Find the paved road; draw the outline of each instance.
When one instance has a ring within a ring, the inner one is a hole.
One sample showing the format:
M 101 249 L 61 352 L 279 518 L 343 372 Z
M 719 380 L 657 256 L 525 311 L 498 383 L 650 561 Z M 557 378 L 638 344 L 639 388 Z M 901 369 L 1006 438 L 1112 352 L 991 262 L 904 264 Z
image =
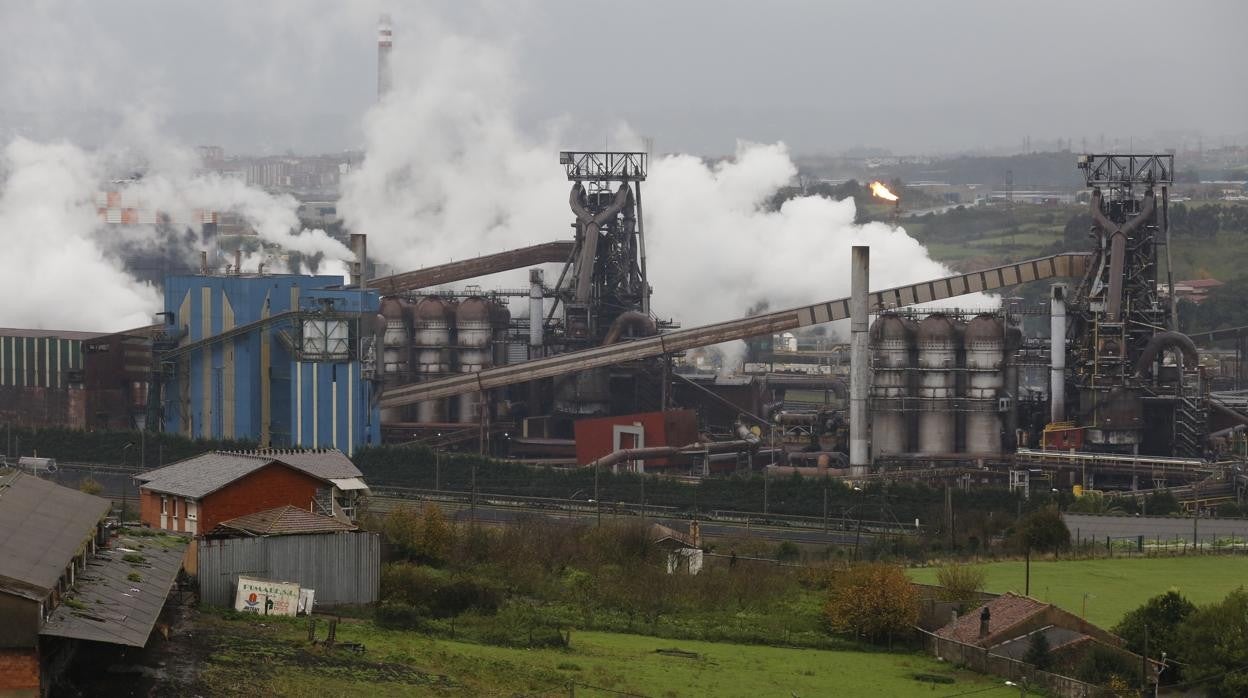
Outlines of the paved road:
M 1194 536 L 1205 542 L 1220 539 L 1228 539 L 1232 536 L 1241 540 L 1248 539 L 1248 519 L 1187 518 L 1095 515 L 1065 513 L 1063 517 L 1073 538 L 1092 539 L 1103 542 L 1107 536 L 1113 538 L 1135 538 L 1143 535 L 1146 541 L 1185 541 L 1191 544 Z

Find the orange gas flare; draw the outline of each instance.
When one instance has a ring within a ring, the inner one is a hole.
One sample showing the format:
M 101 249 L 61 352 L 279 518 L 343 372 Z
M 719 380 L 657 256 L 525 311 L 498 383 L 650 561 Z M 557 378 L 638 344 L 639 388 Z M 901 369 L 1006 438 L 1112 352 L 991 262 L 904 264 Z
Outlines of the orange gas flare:
M 888 189 L 884 184 L 878 181 L 872 181 L 869 186 L 873 195 L 887 201 L 898 201 L 899 197 Z

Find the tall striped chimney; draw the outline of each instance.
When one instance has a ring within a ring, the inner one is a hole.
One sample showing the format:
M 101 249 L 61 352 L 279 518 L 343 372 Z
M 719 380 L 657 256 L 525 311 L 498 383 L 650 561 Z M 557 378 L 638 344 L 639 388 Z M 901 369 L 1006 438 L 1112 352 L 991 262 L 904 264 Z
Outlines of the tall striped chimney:
M 382 13 L 379 20 L 378 31 L 378 100 L 382 99 L 391 89 L 392 80 L 391 76 L 390 57 L 392 45 L 392 26 L 390 16 Z

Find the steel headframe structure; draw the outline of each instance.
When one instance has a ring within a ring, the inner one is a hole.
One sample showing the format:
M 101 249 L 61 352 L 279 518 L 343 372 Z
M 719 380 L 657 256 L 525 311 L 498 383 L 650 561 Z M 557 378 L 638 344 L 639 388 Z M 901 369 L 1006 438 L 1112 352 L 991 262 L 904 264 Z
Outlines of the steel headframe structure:
M 1170 454 L 1183 455 L 1199 454 L 1203 442 L 1204 418 L 1198 397 L 1179 374 L 1162 386 L 1151 368 L 1162 350 L 1178 348 L 1184 355 L 1191 341 L 1167 329 L 1175 326 L 1172 289 L 1168 306 L 1158 288 L 1159 251 L 1165 249 L 1168 257 L 1168 186 L 1173 182 L 1173 154 L 1088 154 L 1077 158 L 1091 192 L 1093 256 L 1088 272 L 1075 292 L 1072 319 L 1066 335 L 1071 341 L 1070 381 L 1078 398 L 1078 423 L 1087 426 L 1088 443 L 1105 450 L 1131 452 L 1158 449 L 1158 445 L 1145 446 L 1146 435 L 1155 433 L 1163 412 L 1173 418 L 1174 430 L 1168 437 Z
M 623 313 L 635 310 L 649 316 L 650 287 L 647 279 L 641 192 L 641 183 L 646 180 L 648 155 L 643 152 L 581 152 L 565 151 L 560 153 L 560 160 L 572 185 L 569 200 L 575 219 L 575 248 L 561 278 L 556 301 L 565 304 L 566 338 L 572 347 L 600 344 L 612 323 Z

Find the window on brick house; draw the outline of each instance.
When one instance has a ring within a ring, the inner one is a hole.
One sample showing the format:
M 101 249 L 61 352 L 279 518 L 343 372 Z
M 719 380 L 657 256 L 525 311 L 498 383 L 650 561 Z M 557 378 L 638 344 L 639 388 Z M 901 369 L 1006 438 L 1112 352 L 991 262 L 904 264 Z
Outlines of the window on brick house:
M 178 500 L 176 497 L 172 499 L 172 518 L 178 518 Z
M 168 515 L 168 497 L 164 495 L 161 495 L 161 515 Z
M 185 499 L 185 515 L 187 520 L 197 520 L 197 505 L 196 501 L 189 499 Z

